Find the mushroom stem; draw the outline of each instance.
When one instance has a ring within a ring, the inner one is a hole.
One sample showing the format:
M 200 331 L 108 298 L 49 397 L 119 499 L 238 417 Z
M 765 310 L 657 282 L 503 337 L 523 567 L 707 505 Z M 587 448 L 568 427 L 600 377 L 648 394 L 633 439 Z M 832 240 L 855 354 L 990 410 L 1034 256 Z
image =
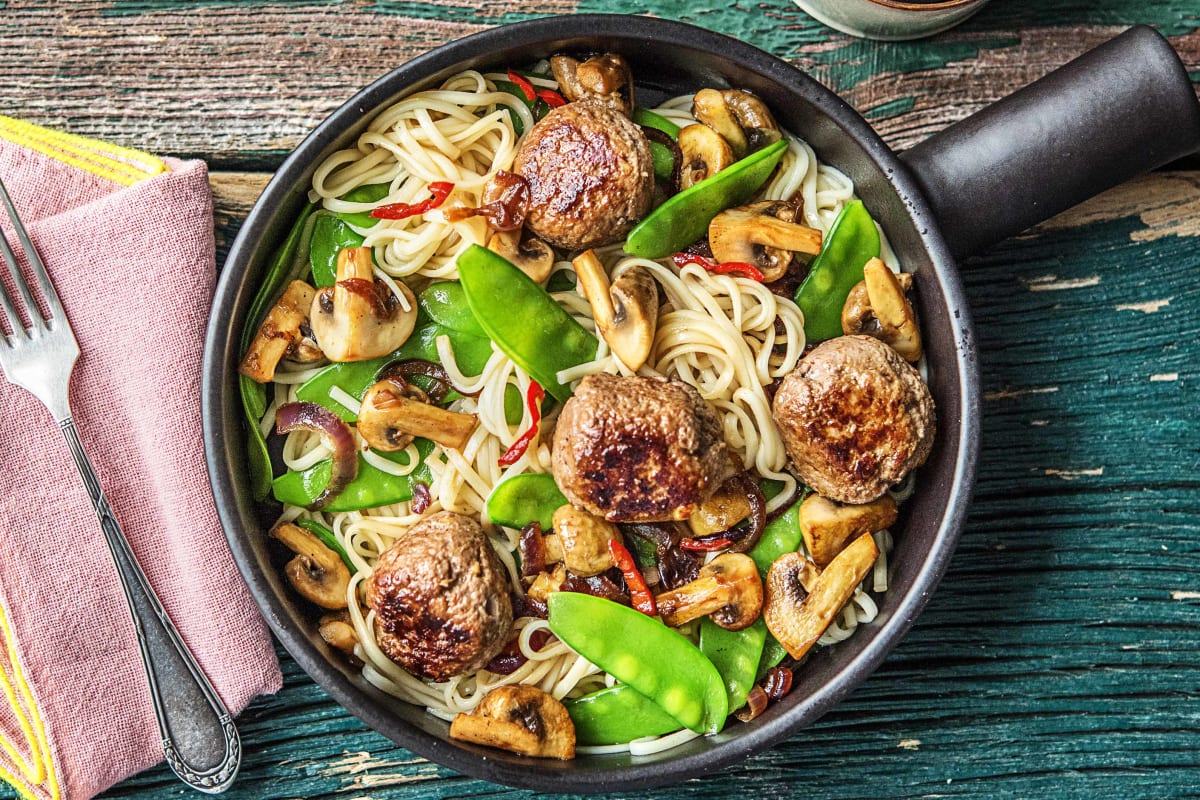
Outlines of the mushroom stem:
M 754 561 L 748 556 L 738 553 L 725 553 L 702 567 L 699 576 L 691 582 L 655 598 L 658 611 L 665 624 L 675 627 L 703 616 L 711 615 L 715 623 L 729 630 L 740 630 L 751 625 L 758 616 L 763 604 L 763 587 Z

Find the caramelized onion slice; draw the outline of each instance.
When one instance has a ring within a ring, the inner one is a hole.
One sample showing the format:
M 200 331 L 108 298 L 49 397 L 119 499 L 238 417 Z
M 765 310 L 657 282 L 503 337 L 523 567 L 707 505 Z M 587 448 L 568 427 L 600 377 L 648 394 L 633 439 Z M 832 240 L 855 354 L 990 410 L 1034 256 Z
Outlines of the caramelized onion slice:
M 333 412 L 315 403 L 301 401 L 280 405 L 276 413 L 276 428 L 279 433 L 284 434 L 297 430 L 308 430 L 320 434 L 332 450 L 331 476 L 327 485 L 308 507 L 309 510 L 319 510 L 339 495 L 356 475 L 358 463 L 355 437 L 349 427 Z

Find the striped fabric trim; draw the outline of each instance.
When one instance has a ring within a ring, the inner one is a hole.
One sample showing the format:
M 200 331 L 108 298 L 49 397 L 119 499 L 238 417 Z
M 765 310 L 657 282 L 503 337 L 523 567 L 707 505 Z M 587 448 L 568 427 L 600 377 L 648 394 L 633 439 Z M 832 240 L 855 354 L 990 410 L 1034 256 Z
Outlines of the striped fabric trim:
M 147 153 L 76 135 L 39 126 L 20 120 L 0 115 L 0 138 L 38 152 L 74 167 L 120 184 L 128 186 L 170 170 L 159 157 Z
M 22 732 L 24 741 L 19 744 L 9 739 L 6 731 L 0 731 L 0 778 L 14 787 L 25 800 L 59 800 L 62 796 L 43 718 L 37 706 L 17 648 L 16 638 L 6 610 L 0 603 L 0 632 L 3 636 L 3 646 L 0 650 L 0 690 Z M 28 757 L 22 752 L 26 748 Z

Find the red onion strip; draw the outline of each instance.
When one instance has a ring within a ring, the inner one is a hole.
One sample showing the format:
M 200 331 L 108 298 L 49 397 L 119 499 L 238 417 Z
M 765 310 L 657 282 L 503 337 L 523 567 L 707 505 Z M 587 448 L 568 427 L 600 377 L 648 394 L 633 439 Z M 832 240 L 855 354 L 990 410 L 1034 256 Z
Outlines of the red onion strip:
M 276 429 L 281 434 L 297 430 L 308 430 L 321 434 L 332 450 L 330 479 L 326 486 L 307 508 L 311 510 L 319 510 L 341 493 L 357 474 L 358 462 L 356 440 L 349 427 L 332 411 L 314 403 L 302 401 L 280 405 L 276 413 Z

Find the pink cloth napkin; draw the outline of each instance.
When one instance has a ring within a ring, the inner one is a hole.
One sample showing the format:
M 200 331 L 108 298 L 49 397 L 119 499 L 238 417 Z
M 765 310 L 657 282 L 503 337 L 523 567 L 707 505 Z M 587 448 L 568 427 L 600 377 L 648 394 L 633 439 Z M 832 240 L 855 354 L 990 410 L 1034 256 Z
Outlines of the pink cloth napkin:
M 164 160 L 86 140 L 54 139 L 59 134 L 0 118 L 0 174 L 51 275 L 83 351 L 71 381 L 71 403 L 79 433 L 126 536 L 170 616 L 231 712 L 238 713 L 258 694 L 277 691 L 282 681 L 268 632 L 232 560 L 217 517 L 205 469 L 199 406 L 202 345 L 214 283 L 213 211 L 205 164 Z M 26 798 L 87 798 L 164 758 L 129 610 L 92 508 L 60 432 L 45 408 L 22 388 L 0 381 L 0 640 L 0 774 Z M 6 216 L 0 215 L 10 242 L 16 243 Z M 90 144 L 95 157 L 79 157 Z

